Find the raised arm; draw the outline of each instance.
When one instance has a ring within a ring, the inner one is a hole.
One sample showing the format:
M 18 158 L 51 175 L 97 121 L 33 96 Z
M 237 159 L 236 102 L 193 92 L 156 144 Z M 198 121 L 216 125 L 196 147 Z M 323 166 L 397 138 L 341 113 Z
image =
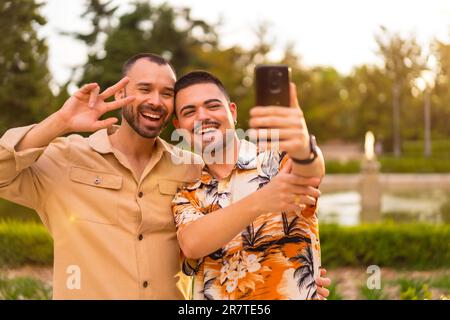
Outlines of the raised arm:
M 228 243 L 259 216 L 269 212 L 298 211 L 299 207 L 295 203 L 299 196 L 302 204 L 314 205 L 320 194 L 318 190 L 309 186 L 320 183 L 318 178 L 304 178 L 288 173 L 292 168 L 285 166 L 272 180 L 259 190 L 236 202 L 226 207 L 204 215 L 193 207 L 182 192 L 175 198 L 173 208 L 178 230 L 178 240 L 184 255 L 191 259 L 197 259 L 208 255 L 224 246 Z
M 113 95 L 119 90 L 126 86 L 129 80 L 124 78 L 110 88 L 106 89 L 103 93 L 99 94 L 99 86 L 95 83 L 85 85 L 69 98 L 59 110 L 44 120 L 27 133 L 15 148 L 18 151 L 33 148 L 39 148 L 47 145 L 56 138 L 65 134 L 73 132 L 93 132 L 103 128 L 106 128 L 119 121 L 115 118 L 110 118 L 103 120 L 98 119 L 107 112 L 117 109 L 129 103 L 135 99 L 132 96 L 112 102 L 105 102 L 106 99 Z

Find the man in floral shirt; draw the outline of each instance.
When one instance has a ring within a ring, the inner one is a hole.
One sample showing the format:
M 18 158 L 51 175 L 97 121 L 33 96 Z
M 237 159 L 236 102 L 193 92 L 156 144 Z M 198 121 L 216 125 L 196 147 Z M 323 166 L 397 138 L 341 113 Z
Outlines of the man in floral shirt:
M 194 276 L 193 289 L 193 299 L 318 299 L 328 296 L 328 290 L 322 287 L 330 284 L 329 279 L 319 277 L 320 247 L 316 211 L 317 199 L 321 193 L 317 188 L 324 173 L 324 161 L 319 149 L 310 150 L 313 146 L 296 95 L 295 86 L 291 84 L 291 107 L 254 107 L 251 112 L 250 126 L 254 128 L 278 129 L 280 151 L 273 151 L 273 146 L 269 143 L 259 145 L 260 149 L 253 143 L 238 138 L 235 131 L 236 105 L 231 103 L 222 83 L 210 73 L 198 71 L 190 73 L 179 79 L 175 86 L 175 127 L 186 130 L 188 139 L 201 149 L 206 166 L 199 181 L 180 190 L 173 201 L 173 211 L 177 228 L 177 235 L 184 257 L 183 270 L 186 274 Z M 256 130 L 252 133 L 260 138 L 268 138 L 264 132 Z

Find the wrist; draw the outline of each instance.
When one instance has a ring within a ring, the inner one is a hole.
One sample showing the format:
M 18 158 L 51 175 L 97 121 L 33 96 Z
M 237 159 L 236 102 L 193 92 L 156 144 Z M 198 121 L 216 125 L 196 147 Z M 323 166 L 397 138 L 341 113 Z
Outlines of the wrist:
M 268 210 L 265 210 L 266 206 L 261 199 L 264 199 L 264 196 L 260 193 L 265 191 L 261 189 L 255 192 L 254 192 L 247 197 L 248 203 L 244 205 L 248 210 L 252 214 L 253 218 L 256 218 L 267 211 Z
M 58 111 L 49 116 L 48 121 L 49 119 L 49 125 L 50 125 L 53 132 L 55 132 L 55 136 L 59 137 L 69 133 L 72 132 L 68 124 L 68 120 Z
M 303 165 L 312 163 L 318 156 L 316 139 L 314 135 L 309 135 L 309 140 L 308 147 L 303 149 L 306 149 L 307 153 L 306 154 L 298 155 L 290 155 L 291 158 L 294 163 L 301 164 Z

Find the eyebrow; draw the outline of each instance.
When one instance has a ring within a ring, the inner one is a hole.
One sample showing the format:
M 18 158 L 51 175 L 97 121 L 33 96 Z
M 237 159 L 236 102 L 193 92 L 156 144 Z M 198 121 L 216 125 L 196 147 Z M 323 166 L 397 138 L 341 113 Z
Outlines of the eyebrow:
M 216 99 L 212 98 L 214 99 L 209 99 L 204 101 L 203 104 L 204 105 L 206 105 L 213 102 L 217 102 L 221 104 L 222 104 L 222 101 L 218 100 L 220 99 Z M 182 107 L 180 111 L 180 113 L 181 115 L 183 111 L 187 109 L 195 109 L 195 106 L 193 105 L 186 105 Z
M 136 87 L 152 87 L 153 85 L 152 83 L 146 82 L 140 82 L 136 84 Z M 168 90 L 169 91 L 174 92 L 174 87 L 164 87 L 164 90 Z
M 213 102 L 217 102 L 221 104 L 223 104 L 221 103 L 223 102 L 218 99 L 209 99 L 203 102 L 205 103 L 202 104 L 208 104 Z

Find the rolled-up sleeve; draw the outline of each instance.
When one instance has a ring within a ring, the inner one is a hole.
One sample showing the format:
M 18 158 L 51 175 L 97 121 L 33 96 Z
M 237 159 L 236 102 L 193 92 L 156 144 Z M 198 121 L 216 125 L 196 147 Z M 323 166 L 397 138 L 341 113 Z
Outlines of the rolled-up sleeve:
M 32 125 L 24 127 L 16 128 L 8 130 L 0 139 L 0 185 L 1 185 L 16 174 L 20 173 L 22 170 L 32 165 L 41 155 L 44 151 L 46 147 L 38 148 L 32 148 L 20 151 L 16 151 L 16 147 L 24 137 L 35 125 Z
M 48 150 L 50 145 L 45 147 L 37 148 L 31 148 L 24 150 L 16 151 L 16 147 L 24 137 L 35 125 L 29 126 L 16 128 L 8 130 L 0 139 L 0 197 L 27 207 L 34 209 L 39 212 L 45 203 L 46 191 L 45 179 L 42 179 L 42 171 L 38 161 L 44 153 L 50 156 L 62 156 L 53 152 L 59 148 Z M 58 138 L 58 142 L 50 144 L 52 145 L 58 145 L 62 138 Z M 47 171 L 51 171 L 51 168 L 46 168 Z
M 177 235 L 187 225 L 203 217 L 205 215 L 197 208 L 193 204 L 196 200 L 195 191 L 190 191 L 186 189 L 183 189 L 177 193 L 172 202 L 172 210 L 174 217 L 175 224 L 177 229 Z M 199 265 L 202 259 L 187 259 L 181 252 L 181 266 L 183 273 L 189 276 L 192 276 L 197 273 Z

